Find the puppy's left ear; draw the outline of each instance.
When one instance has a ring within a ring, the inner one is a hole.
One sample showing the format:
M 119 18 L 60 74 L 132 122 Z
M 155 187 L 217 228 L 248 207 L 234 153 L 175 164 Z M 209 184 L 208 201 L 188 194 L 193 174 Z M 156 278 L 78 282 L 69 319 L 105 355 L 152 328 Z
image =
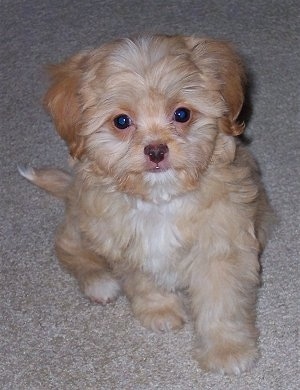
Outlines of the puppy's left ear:
M 244 98 L 244 89 L 246 81 L 245 72 L 242 62 L 240 58 L 228 43 L 211 39 L 201 39 L 194 37 L 186 37 L 186 42 L 191 51 L 192 58 L 202 74 L 207 79 L 208 87 L 219 91 L 226 104 L 226 110 L 223 116 L 219 121 L 219 127 L 221 131 L 228 135 L 232 135 L 236 136 L 241 134 L 244 130 L 244 124 L 239 124 L 237 120 L 243 106 Z

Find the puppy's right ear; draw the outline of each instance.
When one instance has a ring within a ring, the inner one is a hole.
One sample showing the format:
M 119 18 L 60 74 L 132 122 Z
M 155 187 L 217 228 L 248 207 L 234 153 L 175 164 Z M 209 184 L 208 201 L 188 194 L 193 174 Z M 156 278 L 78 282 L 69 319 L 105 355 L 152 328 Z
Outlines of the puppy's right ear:
M 44 105 L 47 111 L 51 114 L 58 132 L 68 145 L 71 156 L 79 159 L 83 152 L 84 146 L 83 138 L 80 134 L 82 115 L 82 111 L 79 92 L 80 88 L 81 79 L 88 56 L 88 52 L 83 52 L 74 56 L 62 63 L 55 65 L 50 65 L 48 69 L 51 77 L 52 83 L 44 99 Z

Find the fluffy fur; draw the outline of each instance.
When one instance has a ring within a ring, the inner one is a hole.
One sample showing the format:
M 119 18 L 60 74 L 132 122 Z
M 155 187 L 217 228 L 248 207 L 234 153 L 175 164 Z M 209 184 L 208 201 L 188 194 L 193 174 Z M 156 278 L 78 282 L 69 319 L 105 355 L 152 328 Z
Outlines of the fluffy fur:
M 255 324 L 255 306 L 260 267 L 258 258 L 265 241 L 265 224 L 268 213 L 268 206 L 254 160 L 235 137 L 243 132 L 244 126 L 237 121 L 243 103 L 245 78 L 241 61 L 228 43 L 194 37 L 144 36 L 133 39 L 122 39 L 93 50 L 83 51 L 62 63 L 51 67 L 52 84 L 45 98 L 45 106 L 52 116 L 58 132 L 67 143 L 74 161 L 72 175 L 53 169 L 20 171 L 25 178 L 66 200 L 66 215 L 56 237 L 57 254 L 62 264 L 76 277 L 83 292 L 92 300 L 104 304 L 115 300 L 122 290 L 131 302 L 133 312 L 143 325 L 155 331 L 162 331 L 181 328 L 186 319 L 186 312 L 180 292 L 184 290 L 189 298 L 197 339 L 194 355 L 204 369 L 237 374 L 251 367 L 257 356 L 257 332 Z M 174 113 L 180 106 L 188 109 L 191 117 L 185 122 L 176 120 Z M 119 129 L 114 120 L 122 114 L 129 118 L 128 128 Z M 155 160 L 145 149 L 149 145 L 163 156 Z

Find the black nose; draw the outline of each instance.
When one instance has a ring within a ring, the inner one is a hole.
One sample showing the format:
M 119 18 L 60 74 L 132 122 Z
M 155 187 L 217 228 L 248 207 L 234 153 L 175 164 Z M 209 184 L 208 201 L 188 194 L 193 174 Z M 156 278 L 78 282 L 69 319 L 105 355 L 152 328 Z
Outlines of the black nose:
M 151 161 L 155 163 L 159 163 L 160 161 L 164 160 L 165 155 L 168 151 L 168 146 L 165 144 L 161 144 L 157 145 L 147 145 L 144 149 L 144 154 L 148 156 Z

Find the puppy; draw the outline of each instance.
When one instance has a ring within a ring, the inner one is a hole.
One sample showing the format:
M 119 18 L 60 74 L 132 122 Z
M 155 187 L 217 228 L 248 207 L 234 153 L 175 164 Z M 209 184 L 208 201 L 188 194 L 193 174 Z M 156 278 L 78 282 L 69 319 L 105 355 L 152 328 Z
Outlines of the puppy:
M 122 291 L 129 299 L 134 314 L 144 326 L 155 331 L 165 331 L 182 327 L 187 317 L 181 294 L 184 290 L 190 301 L 189 309 L 194 321 L 197 341 L 195 357 L 204 369 L 237 374 L 252 367 L 257 355 L 257 332 L 255 324 L 255 306 L 260 269 L 258 257 L 264 245 L 269 208 L 254 160 L 236 137 L 245 129 L 237 120 L 243 104 L 245 79 L 243 64 L 229 44 L 211 39 L 180 36 L 142 36 L 134 39 L 122 39 L 93 50 L 83 51 L 62 63 L 51 67 L 52 84 L 45 97 L 45 107 L 52 116 L 58 132 L 68 145 L 73 160 L 72 175 L 53 169 L 24 169 L 21 174 L 37 185 L 66 200 L 66 213 L 56 239 L 57 255 L 63 265 L 77 278 L 83 293 L 93 301 L 103 304 L 114 301 Z

